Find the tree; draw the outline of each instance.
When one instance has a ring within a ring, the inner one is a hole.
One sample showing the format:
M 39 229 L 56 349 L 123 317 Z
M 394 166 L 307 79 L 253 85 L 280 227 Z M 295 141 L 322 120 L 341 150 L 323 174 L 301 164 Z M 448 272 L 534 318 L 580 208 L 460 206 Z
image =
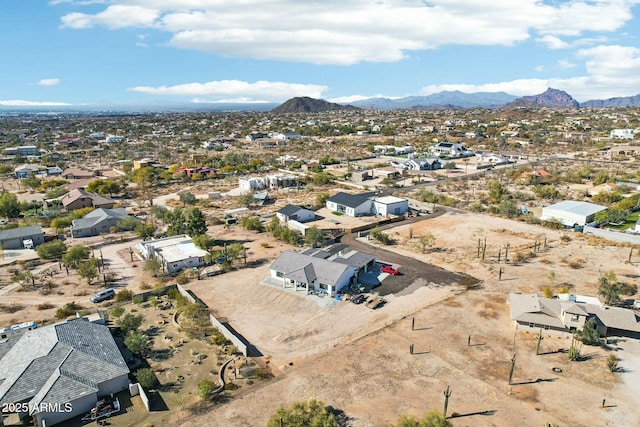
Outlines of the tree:
M 314 225 L 306 230 L 305 236 L 304 236 L 306 244 L 312 247 L 315 247 L 325 241 L 325 236 L 324 231 L 320 229 Z
M 213 381 L 208 380 L 204 380 L 198 383 L 198 393 L 199 397 L 203 400 L 209 400 L 212 398 L 217 387 Z
M 98 260 L 95 258 L 91 258 L 79 264 L 77 271 L 78 275 L 86 279 L 88 285 L 91 285 L 92 280 L 97 277 L 98 273 L 98 269 L 97 268 L 98 264 Z
M 245 249 L 242 243 L 234 243 L 232 244 L 227 246 L 226 249 L 226 255 L 228 260 L 232 263 L 236 261 L 240 256 L 240 255 L 244 254 Z
M 116 228 L 119 230 L 128 231 L 132 231 L 136 229 L 141 222 L 137 219 L 133 217 L 127 217 L 120 220 L 116 223 Z
M 187 223 L 186 228 L 186 232 L 191 236 L 206 234 L 207 230 L 206 220 L 202 212 L 198 208 L 194 208 L 189 210 L 186 220 Z
M 244 229 L 260 232 L 264 231 L 264 226 L 262 222 L 258 216 L 249 216 L 241 218 L 240 224 Z
M 317 194 L 316 193 L 315 202 L 317 206 L 324 206 L 326 202 L 327 199 L 330 198 L 330 194 L 326 192 L 322 192 Z
M 89 256 L 89 249 L 82 245 L 75 245 L 68 250 L 62 259 L 65 264 L 66 265 L 73 268 L 77 268 L 81 261 L 86 260 Z
M 309 401 L 303 402 L 294 402 L 289 407 L 281 406 L 277 409 L 275 414 L 268 420 L 267 427 L 279 427 L 283 425 L 289 427 L 338 427 L 339 425 L 334 416 L 325 405 L 324 403 L 315 399 L 310 399 Z
M 8 218 L 17 218 L 20 213 L 20 206 L 18 202 L 15 194 L 6 192 L 2 192 L 4 193 L 0 193 L 0 216 Z
M 156 258 L 151 258 L 144 262 L 143 270 L 152 274 L 154 278 L 158 276 L 157 275 L 163 268 L 162 262 L 160 261 Z
M 590 319 L 585 322 L 582 330 L 578 330 L 575 334 L 575 338 L 580 341 L 586 345 L 597 345 L 600 343 L 598 330 L 597 331 L 594 319 Z
M 187 229 L 186 224 L 184 218 L 182 209 L 176 208 L 177 209 L 167 211 L 165 215 L 165 221 L 169 224 L 167 230 L 167 235 L 170 236 L 185 234 Z
M 330 174 L 325 172 L 321 172 L 319 173 L 315 173 L 311 178 L 311 182 L 315 185 L 324 185 L 329 184 L 333 182 L 333 176 Z
M 152 369 L 148 368 L 141 368 L 136 371 L 135 376 L 138 382 L 145 388 L 149 389 L 154 387 L 157 383 L 157 379 Z
M 147 224 L 142 222 L 138 222 L 134 230 L 137 237 L 145 240 L 153 237 L 157 229 L 157 227 L 153 224 Z
M 135 355 L 139 355 L 143 356 L 151 347 L 151 341 L 149 337 L 144 333 L 137 331 L 130 331 L 127 335 L 124 341 L 125 346 Z
M 38 255 L 41 259 L 50 260 L 54 260 L 62 258 L 65 253 L 67 249 L 66 245 L 60 240 L 54 240 L 49 242 L 46 242 L 36 247 L 36 251 Z
M 112 316 L 118 319 L 124 314 L 124 308 L 121 306 L 117 306 L 113 308 L 110 313 L 111 315 Z
M 498 180 L 493 180 L 488 183 L 489 191 L 489 196 L 492 201 L 496 203 L 499 203 L 507 193 L 507 191 Z
M 599 279 L 599 287 L 598 294 L 604 298 L 606 305 L 610 305 L 615 303 L 620 300 L 621 287 L 617 280 L 616 274 L 612 271 L 608 271 L 603 273 Z
M 27 186 L 33 190 L 34 190 L 39 187 L 42 183 L 42 181 L 33 175 L 31 175 L 21 181 L 23 182 L 22 183 Z
M 139 315 L 135 315 L 127 312 L 121 320 L 120 319 L 119 326 L 123 333 L 128 335 L 129 331 L 135 331 L 139 328 L 142 323 L 142 317 Z
M 199 234 L 201 235 L 197 235 L 193 236 L 192 240 L 195 245 L 200 248 L 207 251 L 216 244 L 216 240 L 213 238 L 205 234 Z
M 196 204 L 197 200 L 196 196 L 190 192 L 180 193 L 179 198 L 180 202 L 182 202 L 184 208 L 188 203 L 188 205 L 192 205 Z

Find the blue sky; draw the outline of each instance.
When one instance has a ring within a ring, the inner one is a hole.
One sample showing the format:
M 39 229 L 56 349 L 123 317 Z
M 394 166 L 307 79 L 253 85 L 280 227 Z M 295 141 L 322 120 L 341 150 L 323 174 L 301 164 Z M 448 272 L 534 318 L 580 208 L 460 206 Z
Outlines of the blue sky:
M 579 101 L 640 94 L 640 0 L 160 0 L 1 0 L 0 5 L 0 38 L 3 42 L 0 72 L 0 105 L 46 105 L 183 101 L 198 102 L 281 102 L 298 95 L 343 102 L 377 96 L 394 98 L 412 95 L 427 95 L 445 90 L 504 92 L 517 96 L 534 95 L 552 87 L 566 91 Z

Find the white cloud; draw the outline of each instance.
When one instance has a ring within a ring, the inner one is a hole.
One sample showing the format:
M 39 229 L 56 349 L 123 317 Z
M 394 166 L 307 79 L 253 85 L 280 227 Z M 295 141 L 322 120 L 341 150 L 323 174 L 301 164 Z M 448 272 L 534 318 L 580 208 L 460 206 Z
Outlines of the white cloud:
M 153 95 L 172 96 L 192 96 L 200 100 L 204 97 L 216 97 L 217 99 L 208 102 L 231 102 L 230 99 L 241 99 L 245 102 L 279 102 L 295 96 L 307 96 L 315 98 L 322 98 L 322 93 L 329 88 L 323 85 L 288 83 L 284 82 L 258 81 L 253 83 L 236 80 L 222 80 L 203 83 L 190 83 L 168 86 L 153 87 L 149 86 L 141 86 L 129 88 L 128 91 L 139 92 Z
M 266 3 L 262 0 L 112 0 L 102 11 L 92 14 L 73 12 L 61 17 L 63 27 L 78 29 L 102 26 L 113 29 L 129 27 L 152 27 L 168 32 L 170 36 L 169 44 L 178 48 L 199 50 L 228 56 L 315 63 L 348 65 L 363 62 L 397 62 L 415 51 L 436 48 L 445 45 L 512 45 L 533 38 L 553 49 L 568 47 L 560 37 L 578 37 L 585 32 L 595 33 L 616 31 L 632 19 L 632 8 L 639 0 L 572 0 L 550 4 L 537 0 L 497 0 L 490 2 L 474 0 L 382 0 L 375 2 L 363 0 L 328 0 L 324 2 L 291 0 L 273 0 Z
M 532 95 L 540 93 L 550 87 L 564 90 L 580 102 L 592 99 L 602 99 L 640 94 L 640 87 L 637 82 L 637 77 L 640 73 L 640 48 L 611 45 L 603 45 L 578 51 L 577 57 L 585 60 L 587 75 L 563 79 L 554 78 L 548 79 L 523 79 L 494 83 L 476 85 L 472 84 L 452 84 L 432 85 L 423 87 L 420 92 L 423 96 L 446 90 L 450 91 L 457 90 L 468 93 L 479 92 L 497 92 L 501 91 L 518 96 Z
M 558 67 L 562 69 L 569 69 L 573 68 L 577 66 L 577 64 L 571 62 L 565 59 L 561 59 L 557 61 L 557 63 Z
M 534 66 L 534 70 L 537 72 L 541 72 L 544 71 L 545 67 L 543 65 L 539 65 L 535 67 Z
M 570 44 L 566 42 L 555 36 L 549 35 L 544 36 L 536 39 L 536 41 L 545 45 L 550 49 L 565 49 L 570 47 Z
M 0 106 L 58 106 L 67 106 L 72 104 L 60 102 L 49 102 L 45 101 L 43 102 L 37 101 L 15 100 L 0 100 Z
M 50 78 L 48 79 L 42 79 L 39 81 L 38 81 L 37 85 L 42 86 L 55 86 L 59 84 L 60 82 L 61 81 L 57 78 Z

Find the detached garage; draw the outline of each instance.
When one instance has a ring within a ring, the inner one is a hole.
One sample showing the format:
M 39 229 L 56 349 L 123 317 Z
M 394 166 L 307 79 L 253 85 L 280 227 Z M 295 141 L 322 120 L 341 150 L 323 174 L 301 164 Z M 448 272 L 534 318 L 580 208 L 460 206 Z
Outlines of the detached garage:
M 408 205 L 408 201 L 409 200 L 391 196 L 387 196 L 385 197 L 378 197 L 373 199 L 374 205 L 374 210 L 376 214 L 385 217 L 388 215 L 403 215 L 407 213 L 409 209 Z
M 564 226 L 571 227 L 578 225 L 583 226 L 594 221 L 595 215 L 601 211 L 606 210 L 606 207 L 586 202 L 574 201 L 565 201 L 543 208 L 540 219 L 544 221 L 559 220 Z
M 32 249 L 41 244 L 44 243 L 44 233 L 40 225 L 34 226 L 22 227 L 0 231 L 0 243 L 3 249 L 19 249 L 28 248 Z

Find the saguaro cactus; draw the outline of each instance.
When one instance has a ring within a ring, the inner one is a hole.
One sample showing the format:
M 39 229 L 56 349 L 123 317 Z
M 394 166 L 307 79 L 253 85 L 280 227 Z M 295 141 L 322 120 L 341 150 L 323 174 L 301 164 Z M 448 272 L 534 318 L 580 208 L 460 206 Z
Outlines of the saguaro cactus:
M 444 416 L 446 420 L 447 415 L 448 405 L 449 397 L 450 397 L 452 393 L 450 389 L 450 388 L 449 384 L 444 392 L 443 392 L 445 397 L 444 408 Z

